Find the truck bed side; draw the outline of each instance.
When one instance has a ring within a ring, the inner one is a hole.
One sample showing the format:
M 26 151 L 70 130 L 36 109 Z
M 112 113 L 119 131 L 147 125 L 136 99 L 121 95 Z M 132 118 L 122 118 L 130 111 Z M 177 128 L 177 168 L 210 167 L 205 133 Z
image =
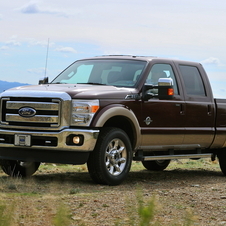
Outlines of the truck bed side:
M 216 119 L 215 123 L 216 127 L 216 133 L 214 141 L 212 145 L 211 144 L 211 148 L 219 148 L 226 147 L 226 99 L 214 99 L 216 107 Z

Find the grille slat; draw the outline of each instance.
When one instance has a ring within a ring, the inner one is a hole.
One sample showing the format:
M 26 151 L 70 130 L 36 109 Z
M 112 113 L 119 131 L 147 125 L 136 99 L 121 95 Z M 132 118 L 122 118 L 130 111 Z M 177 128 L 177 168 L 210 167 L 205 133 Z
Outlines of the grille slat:
M 27 102 L 17 101 L 19 102 L 13 101 L 7 101 L 6 106 L 7 109 L 15 109 L 17 110 L 23 107 L 27 107 L 27 106 L 31 107 L 31 106 L 37 110 L 41 110 L 58 111 L 59 109 L 59 104 L 57 103 L 53 103 L 39 102 L 41 103 L 33 102 Z
M 25 118 L 20 116 L 21 115 L 11 114 L 6 114 L 6 121 L 9 122 L 22 122 L 20 121 L 26 122 L 30 122 L 47 123 L 58 123 L 58 116 L 39 115 L 37 115 L 33 117 L 29 117 Z

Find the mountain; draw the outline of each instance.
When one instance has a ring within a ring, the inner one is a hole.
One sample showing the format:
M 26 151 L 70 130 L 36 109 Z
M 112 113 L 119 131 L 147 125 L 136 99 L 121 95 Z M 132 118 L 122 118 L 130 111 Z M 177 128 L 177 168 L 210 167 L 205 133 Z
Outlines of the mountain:
M 6 89 L 17 87 L 19 86 L 30 85 L 28 84 L 16 82 L 9 82 L 0 80 L 0 93 L 4 91 L 4 90 L 8 90 Z

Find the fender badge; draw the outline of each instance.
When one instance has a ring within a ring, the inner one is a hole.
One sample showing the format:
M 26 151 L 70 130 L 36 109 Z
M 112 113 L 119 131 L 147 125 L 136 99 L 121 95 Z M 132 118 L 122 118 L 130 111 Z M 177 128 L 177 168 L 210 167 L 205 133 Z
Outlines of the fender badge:
M 150 125 L 151 121 L 152 122 L 154 121 L 149 117 L 148 117 L 143 121 L 147 124 L 145 125 Z
M 25 117 L 31 117 L 35 116 L 36 112 L 36 110 L 32 108 L 28 107 L 24 107 L 20 109 L 19 108 L 18 112 L 20 116 Z

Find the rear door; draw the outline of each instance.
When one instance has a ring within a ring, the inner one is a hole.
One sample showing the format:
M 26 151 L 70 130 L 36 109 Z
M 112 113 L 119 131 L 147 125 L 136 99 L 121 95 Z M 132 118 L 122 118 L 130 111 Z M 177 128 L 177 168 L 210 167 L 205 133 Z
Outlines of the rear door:
M 215 108 L 212 95 L 210 88 L 209 82 L 204 70 L 201 65 L 195 64 L 188 65 L 184 64 L 179 64 L 178 67 L 179 72 L 181 75 L 185 99 L 185 130 L 184 145 L 189 146 L 196 148 L 203 147 L 209 147 L 212 142 L 214 138 L 214 130 Z M 203 74 L 205 76 L 200 76 Z
M 142 145 L 142 149 L 162 150 L 175 149 L 179 148 L 183 143 L 185 128 L 184 126 L 185 120 L 184 110 L 185 106 L 183 92 L 179 89 L 180 85 L 180 82 L 176 76 L 175 71 L 174 65 L 170 62 L 168 63 L 156 63 L 152 66 L 146 81 L 146 83 L 155 84 L 159 77 L 161 78 L 164 77 L 172 78 L 173 82 L 175 95 L 173 100 L 160 100 L 157 98 L 152 98 L 142 103 L 142 119 L 141 123 Z M 156 90 L 150 90 L 155 94 L 159 91 Z

